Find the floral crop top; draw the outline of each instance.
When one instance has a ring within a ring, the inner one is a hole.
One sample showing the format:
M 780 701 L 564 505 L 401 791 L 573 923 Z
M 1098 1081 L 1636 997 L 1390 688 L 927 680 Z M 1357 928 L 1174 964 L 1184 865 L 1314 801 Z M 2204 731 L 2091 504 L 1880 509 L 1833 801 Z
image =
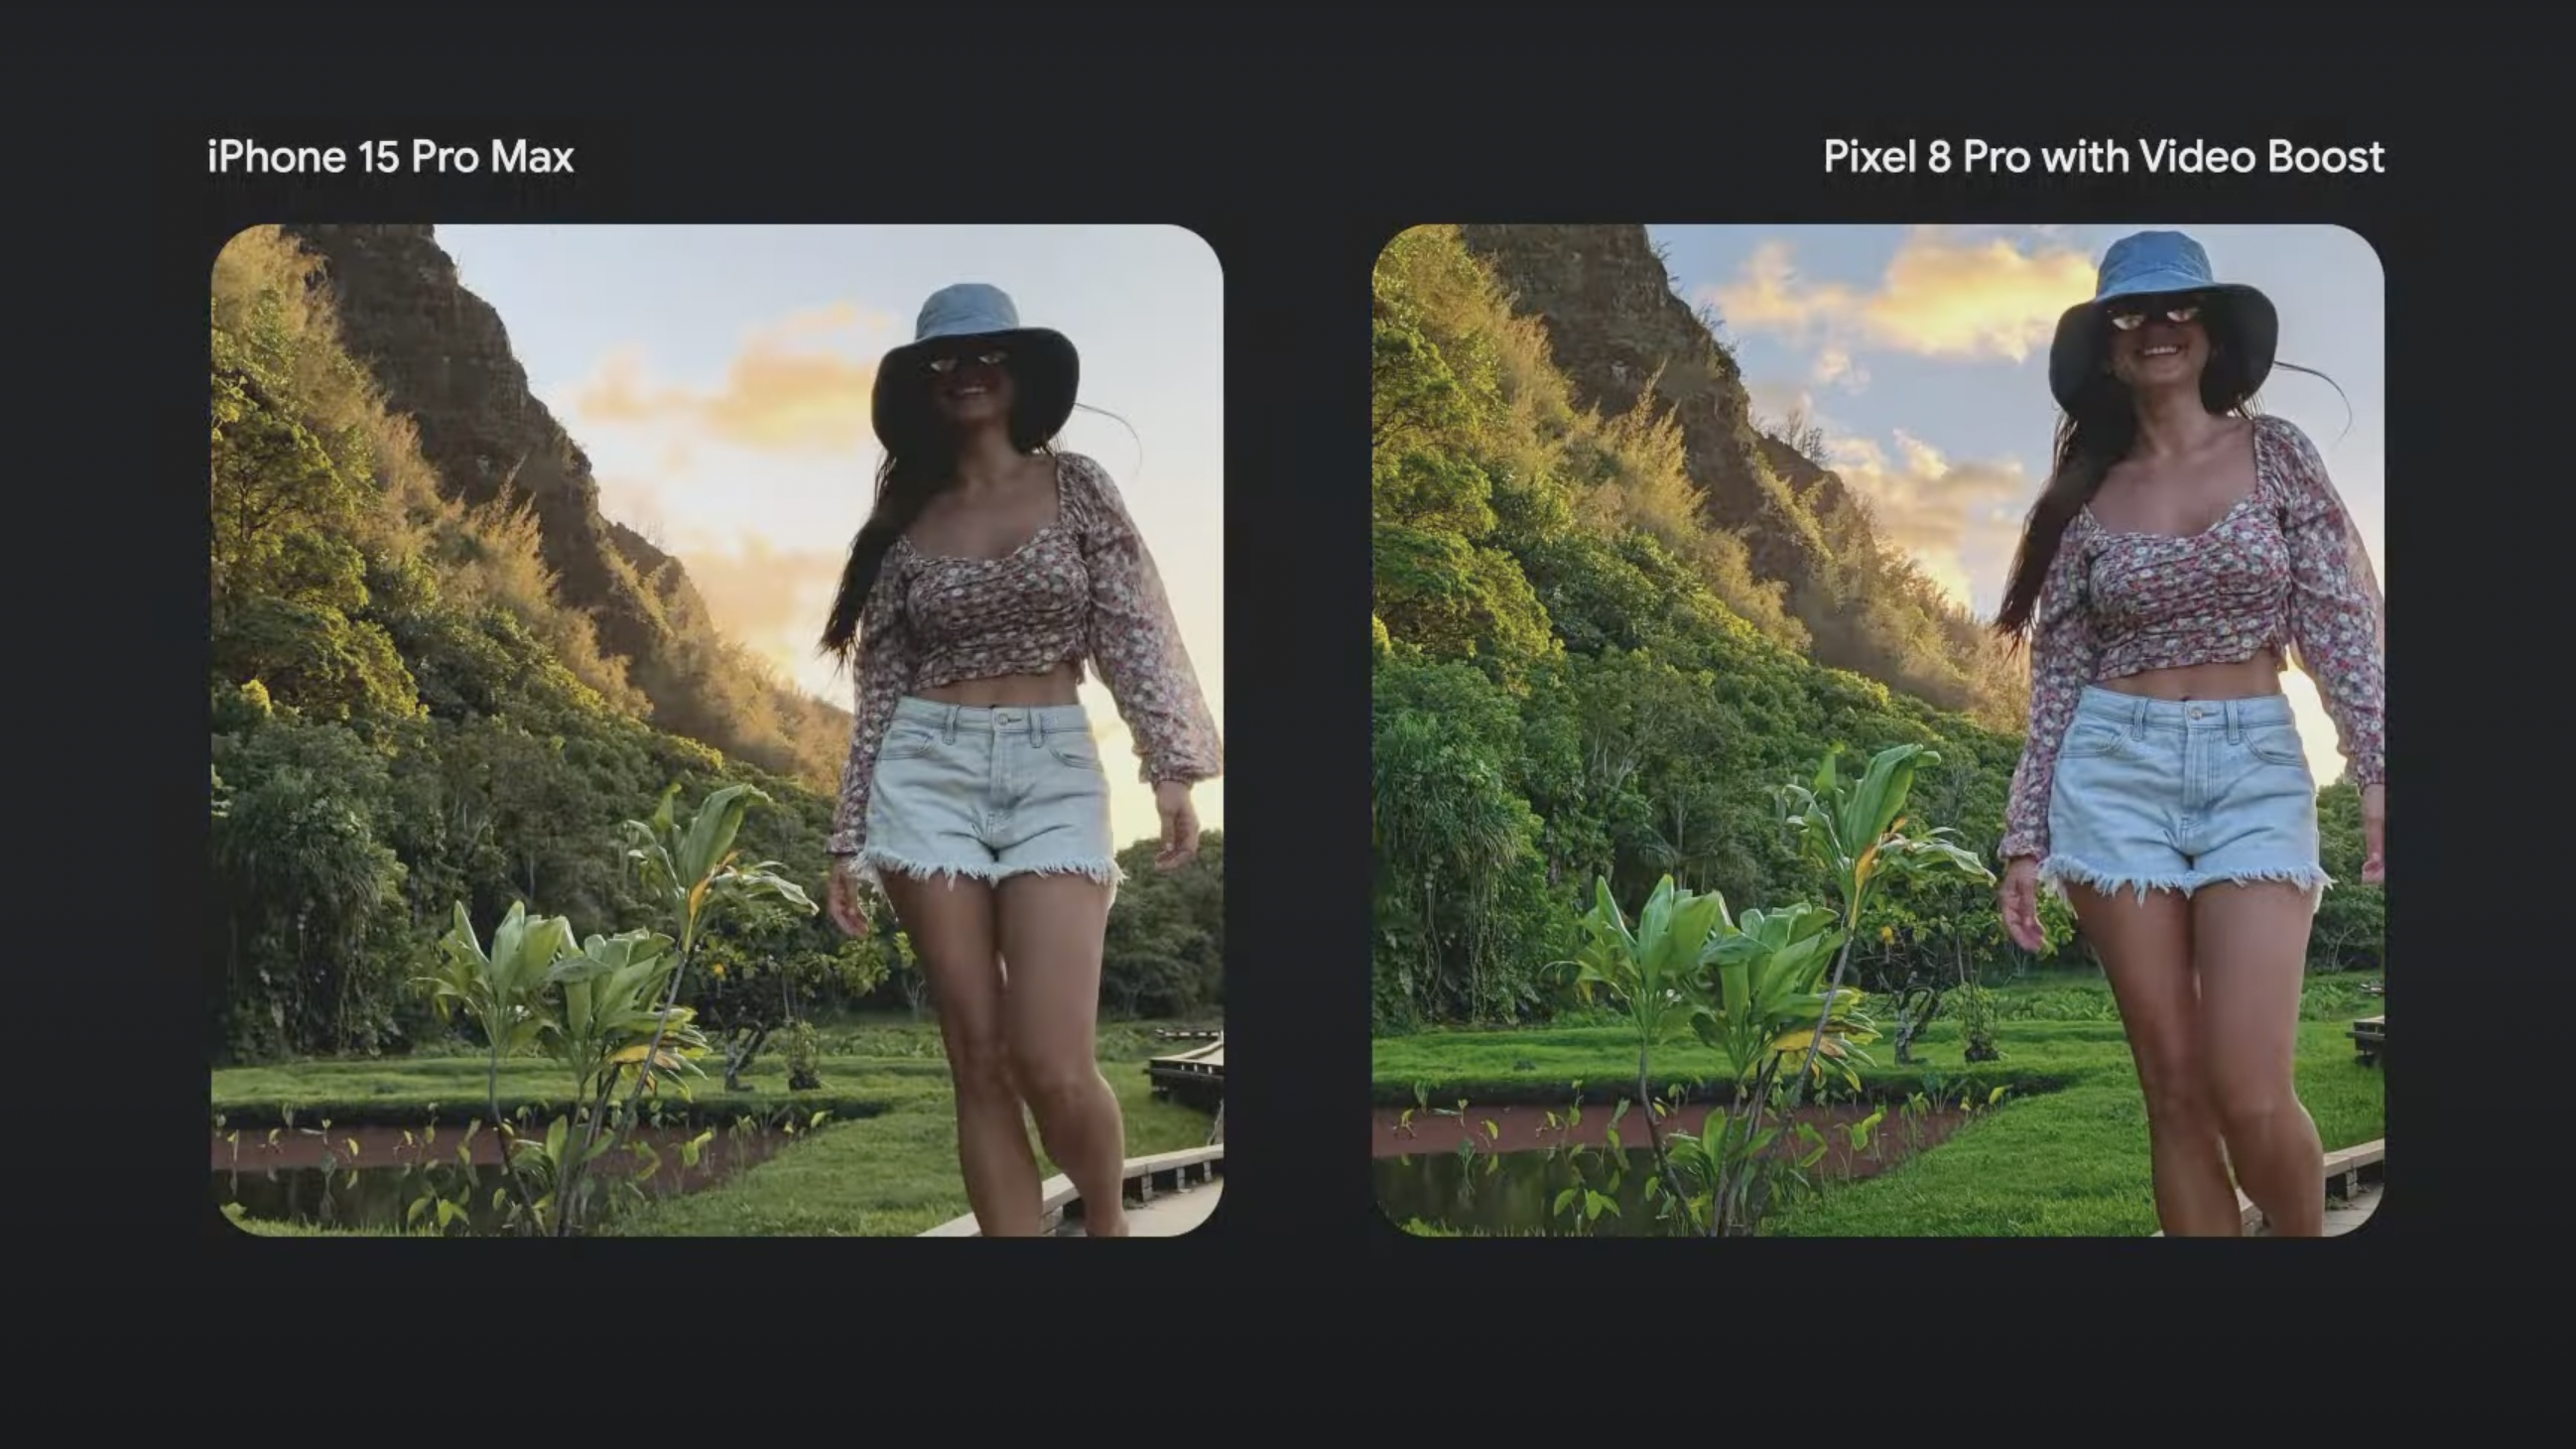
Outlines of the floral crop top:
M 2263 415 L 2254 421 L 2256 488 L 2213 526 L 2191 537 L 2108 531 L 2084 508 L 2069 523 L 2040 593 L 2031 636 L 2031 697 L 2027 741 L 2012 783 L 2000 858 L 2045 857 L 2049 844 L 2048 814 L 2056 757 L 2082 691 L 2089 684 L 2157 669 L 2242 661 L 2265 651 L 2291 652 L 2317 685 L 2353 781 L 2360 786 L 2384 781 L 2384 602 L 2366 551 L 2313 443 L 2293 422 Z
M 1066 661 L 1095 663 L 1135 741 L 1143 781 L 1197 783 L 1222 773 L 1221 743 L 1152 559 L 1105 470 L 1088 457 L 1069 453 L 1057 456 L 1059 516 L 1009 555 L 988 559 L 926 556 L 898 537 L 871 591 L 858 653 L 855 723 L 827 850 L 849 857 L 862 851 L 876 756 L 897 704 L 906 694 L 964 680 L 1045 672 Z

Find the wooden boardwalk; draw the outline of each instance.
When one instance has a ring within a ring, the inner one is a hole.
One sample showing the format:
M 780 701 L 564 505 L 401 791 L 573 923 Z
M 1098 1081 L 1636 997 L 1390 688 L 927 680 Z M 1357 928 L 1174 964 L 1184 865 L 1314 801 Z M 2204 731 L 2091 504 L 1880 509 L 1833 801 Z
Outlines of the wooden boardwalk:
M 1140 1205 L 1131 1203 L 1126 1211 L 1131 1237 L 1177 1237 L 1195 1230 L 1212 1214 L 1221 1196 L 1223 1180 L 1215 1177 L 1202 1185 L 1183 1188 L 1171 1194 L 1160 1195 Z M 1084 1236 L 1079 1218 L 1069 1217 L 1056 1236 Z
M 2324 1235 L 2330 1237 L 2350 1233 L 2369 1220 L 2381 1200 L 2385 1149 L 2384 1138 L 2327 1154 L 2325 1175 L 2327 1196 Z M 2265 1219 L 2251 1199 L 2240 1189 L 2237 1194 L 2244 1235 L 2252 1237 L 2270 1236 Z
M 2325 1221 L 2325 1235 L 2331 1237 L 2351 1232 L 2368 1220 L 2378 1204 L 2382 1190 L 2379 1185 L 2373 1184 L 2363 1189 L 2358 1195 L 2344 1202 L 2330 1204 Z
M 1181 1095 L 1221 1098 L 1224 1086 L 1225 1048 L 1223 1033 L 1218 1033 L 1208 1045 L 1152 1058 L 1145 1065 L 1155 1096 L 1164 1097 Z
M 1221 1143 L 1131 1159 L 1125 1164 L 1124 1191 L 1131 1236 L 1180 1236 L 1198 1227 L 1213 1211 L 1221 1195 L 1224 1147 Z M 1041 1230 L 1052 1236 L 1080 1236 L 1081 1202 L 1069 1178 L 1059 1175 L 1042 1183 Z M 971 1212 L 921 1234 L 934 1237 L 974 1237 L 982 1235 Z

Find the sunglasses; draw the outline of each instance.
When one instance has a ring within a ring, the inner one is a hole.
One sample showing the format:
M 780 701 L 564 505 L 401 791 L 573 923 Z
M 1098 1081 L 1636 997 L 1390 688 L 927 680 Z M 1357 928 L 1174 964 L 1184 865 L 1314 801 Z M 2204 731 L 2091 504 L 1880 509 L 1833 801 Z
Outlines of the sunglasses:
M 2160 308 L 2133 305 L 2109 309 L 2107 314 L 2110 324 L 2118 331 L 2133 331 L 2151 318 L 2158 316 L 2177 325 L 2193 322 L 2203 314 L 2203 304 L 2195 298 L 2168 303 Z
M 927 370 L 934 375 L 944 375 L 954 371 L 963 363 L 970 362 L 989 367 L 998 367 L 1008 360 L 1009 353 L 1001 349 L 991 349 L 967 355 L 950 354 L 930 358 L 926 364 Z

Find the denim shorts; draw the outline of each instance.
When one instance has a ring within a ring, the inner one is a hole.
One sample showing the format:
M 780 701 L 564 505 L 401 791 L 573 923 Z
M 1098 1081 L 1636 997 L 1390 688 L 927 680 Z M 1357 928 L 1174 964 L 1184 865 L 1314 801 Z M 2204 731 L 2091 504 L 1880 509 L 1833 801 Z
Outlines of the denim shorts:
M 2280 881 L 2307 888 L 2312 908 L 2330 882 L 2321 865 L 2316 786 L 2288 700 L 2279 694 L 2228 700 L 2158 701 L 2090 686 L 2084 691 L 2057 755 L 2049 814 L 2051 849 L 2041 873 L 2061 894 L 2070 880 L 2101 891 L 2169 889 L 2186 896 L 2205 884 Z
M 899 701 L 877 755 L 867 815 L 865 857 L 875 869 L 925 879 L 963 876 L 990 881 L 1031 873 L 1079 873 L 1115 887 L 1123 877 L 1116 861 L 1104 764 L 1083 706 L 973 707 L 909 697 Z

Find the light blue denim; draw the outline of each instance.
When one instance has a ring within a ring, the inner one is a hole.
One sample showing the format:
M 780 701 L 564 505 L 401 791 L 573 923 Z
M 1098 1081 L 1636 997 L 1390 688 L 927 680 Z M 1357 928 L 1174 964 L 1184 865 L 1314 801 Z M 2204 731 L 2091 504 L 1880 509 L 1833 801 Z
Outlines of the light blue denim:
M 2321 865 L 2315 782 L 2288 699 L 2278 694 L 2228 700 L 2166 701 L 2122 694 L 2095 686 L 2084 690 L 2057 754 L 2049 813 L 2050 847 L 2041 875 L 2062 893 L 2069 881 L 2103 891 L 2167 889 L 2187 896 L 2207 884 L 2282 881 L 2308 889 L 2312 908 L 2331 881 Z
M 973 707 L 908 697 L 898 702 L 877 756 L 867 819 L 865 858 L 879 871 L 926 879 L 966 877 L 994 881 L 1021 874 L 1076 873 L 1115 887 L 1121 879 L 1112 832 L 1107 774 L 1084 707 Z

